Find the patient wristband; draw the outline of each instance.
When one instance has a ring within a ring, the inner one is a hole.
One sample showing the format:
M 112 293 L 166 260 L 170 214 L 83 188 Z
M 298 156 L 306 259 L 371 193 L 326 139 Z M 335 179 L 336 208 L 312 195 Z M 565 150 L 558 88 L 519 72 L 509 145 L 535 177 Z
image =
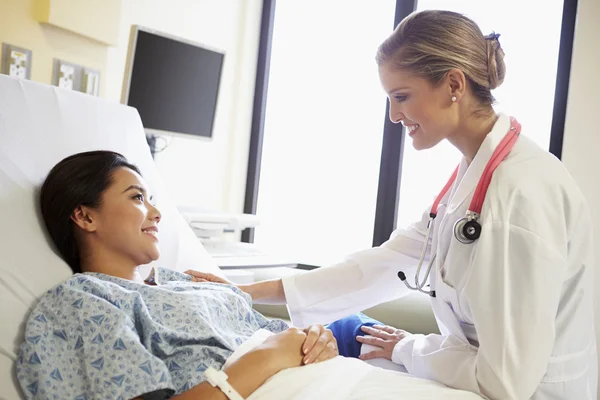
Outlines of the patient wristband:
M 242 396 L 231 386 L 227 380 L 229 376 L 223 371 L 217 371 L 214 367 L 210 367 L 204 372 L 204 376 L 209 383 L 214 387 L 218 387 L 226 396 L 229 400 L 244 400 Z

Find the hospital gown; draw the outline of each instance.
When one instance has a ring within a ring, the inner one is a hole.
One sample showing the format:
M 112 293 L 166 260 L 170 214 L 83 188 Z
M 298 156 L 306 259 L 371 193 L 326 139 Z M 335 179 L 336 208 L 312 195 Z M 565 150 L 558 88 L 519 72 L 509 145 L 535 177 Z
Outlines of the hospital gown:
M 47 292 L 41 299 L 30 315 L 17 363 L 17 376 L 26 397 L 40 399 L 129 399 L 144 395 L 149 399 L 162 399 L 185 391 L 204 381 L 203 372 L 211 366 L 219 370 L 240 344 L 261 328 L 277 333 L 287 329 L 287 325 L 278 319 L 270 321 L 252 309 L 251 297 L 234 286 L 191 282 L 189 276 L 171 270 L 158 268 L 155 275 L 157 287 L 97 273 L 78 274 Z

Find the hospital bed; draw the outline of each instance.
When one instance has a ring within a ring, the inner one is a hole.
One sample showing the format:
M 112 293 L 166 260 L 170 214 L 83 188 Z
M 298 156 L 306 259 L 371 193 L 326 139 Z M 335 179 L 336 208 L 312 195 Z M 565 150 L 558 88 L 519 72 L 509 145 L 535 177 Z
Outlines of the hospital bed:
M 39 296 L 71 275 L 71 270 L 56 254 L 43 227 L 37 204 L 38 189 L 52 166 L 68 155 L 88 150 L 103 149 L 120 152 L 139 168 L 154 193 L 163 215 L 161 226 L 161 259 L 151 264 L 140 268 L 143 276 L 155 265 L 167 266 L 182 271 L 191 268 L 223 275 L 212 258 L 207 253 L 177 210 L 176 206 L 165 189 L 147 146 L 141 121 L 135 109 L 90 96 L 28 81 L 22 81 L 0 74 L 0 225 L 2 229 L 0 250 L 0 399 L 17 399 L 22 397 L 15 375 L 14 367 L 28 312 Z M 418 333 L 436 330 L 426 298 L 404 298 L 404 303 L 390 304 L 370 310 L 369 314 L 386 322 Z M 403 398 L 437 398 L 433 393 L 420 389 L 414 392 L 424 395 Z M 285 317 L 285 308 L 264 309 L 276 316 Z M 267 272 L 256 274 L 257 279 L 270 278 Z

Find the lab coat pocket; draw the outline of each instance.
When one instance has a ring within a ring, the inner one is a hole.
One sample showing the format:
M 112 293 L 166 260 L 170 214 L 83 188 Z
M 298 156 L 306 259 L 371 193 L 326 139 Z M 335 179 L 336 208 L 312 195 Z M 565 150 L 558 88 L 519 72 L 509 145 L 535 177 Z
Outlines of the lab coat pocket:
M 549 361 L 546 373 L 542 379 L 542 383 L 557 383 L 561 382 L 574 381 L 586 375 L 590 368 L 597 368 L 596 344 L 594 340 L 582 351 L 559 356 L 552 356 Z

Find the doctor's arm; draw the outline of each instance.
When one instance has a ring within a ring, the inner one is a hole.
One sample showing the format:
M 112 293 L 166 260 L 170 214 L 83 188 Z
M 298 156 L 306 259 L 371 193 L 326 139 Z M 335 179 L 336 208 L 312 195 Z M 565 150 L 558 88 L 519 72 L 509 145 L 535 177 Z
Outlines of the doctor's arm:
M 237 286 L 242 290 L 251 295 L 253 301 L 264 304 L 279 304 L 286 303 L 294 326 L 306 327 L 310 325 L 328 323 L 385 302 L 401 297 L 409 292 L 398 276 L 398 271 L 403 271 L 408 278 L 412 280 L 425 240 L 430 207 L 428 207 L 419 221 L 404 229 L 398 229 L 392 233 L 391 238 L 380 246 L 361 251 L 350 255 L 343 261 L 334 265 L 317 269 L 290 277 Z M 220 283 L 231 283 L 213 275 L 191 271 L 185 271 L 195 276 L 198 281 L 205 280 Z M 430 238 L 424 264 L 429 262 L 431 240 Z M 427 269 L 425 264 L 422 273 Z
M 463 292 L 459 294 L 461 305 L 474 323 L 479 342 L 478 348 L 454 336 L 428 335 L 414 335 L 406 337 L 395 346 L 392 357 L 393 361 L 404 365 L 411 374 L 425 378 L 432 379 L 454 388 L 472 391 L 492 399 L 515 399 L 530 398 L 540 383 L 546 371 L 553 347 L 555 336 L 555 322 L 566 265 L 564 258 L 549 242 L 529 231 L 507 223 L 491 222 L 484 225 L 468 279 Z
M 209 273 L 192 270 L 188 270 L 184 272 L 191 276 L 192 281 L 197 282 L 211 282 L 236 286 L 241 290 L 249 294 L 255 302 L 259 302 L 262 304 L 285 304 L 286 300 L 281 279 L 277 279 L 258 282 L 251 284 L 238 285 L 222 277 Z
M 306 327 L 310 325 L 328 323 L 384 302 L 399 298 L 409 292 L 397 275 L 401 270 L 412 280 L 425 239 L 426 230 L 429 219 L 429 207 L 419 221 L 404 229 L 397 229 L 385 243 L 380 246 L 355 253 L 349 256 L 342 262 L 285 278 L 237 286 L 242 290 L 249 294 L 255 302 L 275 304 L 286 303 L 294 326 Z M 224 283 L 222 279 L 211 275 L 186 271 L 195 275 L 196 279 Z M 429 261 L 429 250 L 424 263 Z
M 292 322 L 297 326 L 329 323 L 381 303 L 395 299 L 407 294 L 408 290 L 398 277 L 398 272 L 402 270 L 408 276 L 412 278 L 425 240 L 426 229 L 429 217 L 427 211 L 420 221 L 405 229 L 399 229 L 394 232 L 389 240 L 380 246 L 361 251 L 350 255 L 340 263 L 282 279 L 282 285 Z
M 336 264 L 286 278 L 258 282 L 236 286 L 250 295 L 254 301 L 263 304 L 288 304 L 290 311 L 318 307 L 325 313 L 315 320 L 311 318 L 293 321 L 299 326 L 306 326 L 310 324 L 329 322 L 395 298 L 400 297 L 408 291 L 397 275 L 401 269 L 410 280 L 414 276 L 413 272 L 418 262 L 425 240 L 431 206 L 428 206 L 419 220 L 408 227 L 395 230 L 387 241 L 380 246 L 361 251 L 350 255 L 344 260 Z M 228 284 L 234 284 L 212 274 L 189 270 L 185 272 L 192 275 L 194 280 L 200 282 L 205 281 Z M 424 262 L 428 264 L 431 244 L 430 238 Z M 343 310 L 338 310 L 340 300 L 349 306 L 342 306 Z M 329 310 L 334 311 L 333 315 L 328 315 Z

